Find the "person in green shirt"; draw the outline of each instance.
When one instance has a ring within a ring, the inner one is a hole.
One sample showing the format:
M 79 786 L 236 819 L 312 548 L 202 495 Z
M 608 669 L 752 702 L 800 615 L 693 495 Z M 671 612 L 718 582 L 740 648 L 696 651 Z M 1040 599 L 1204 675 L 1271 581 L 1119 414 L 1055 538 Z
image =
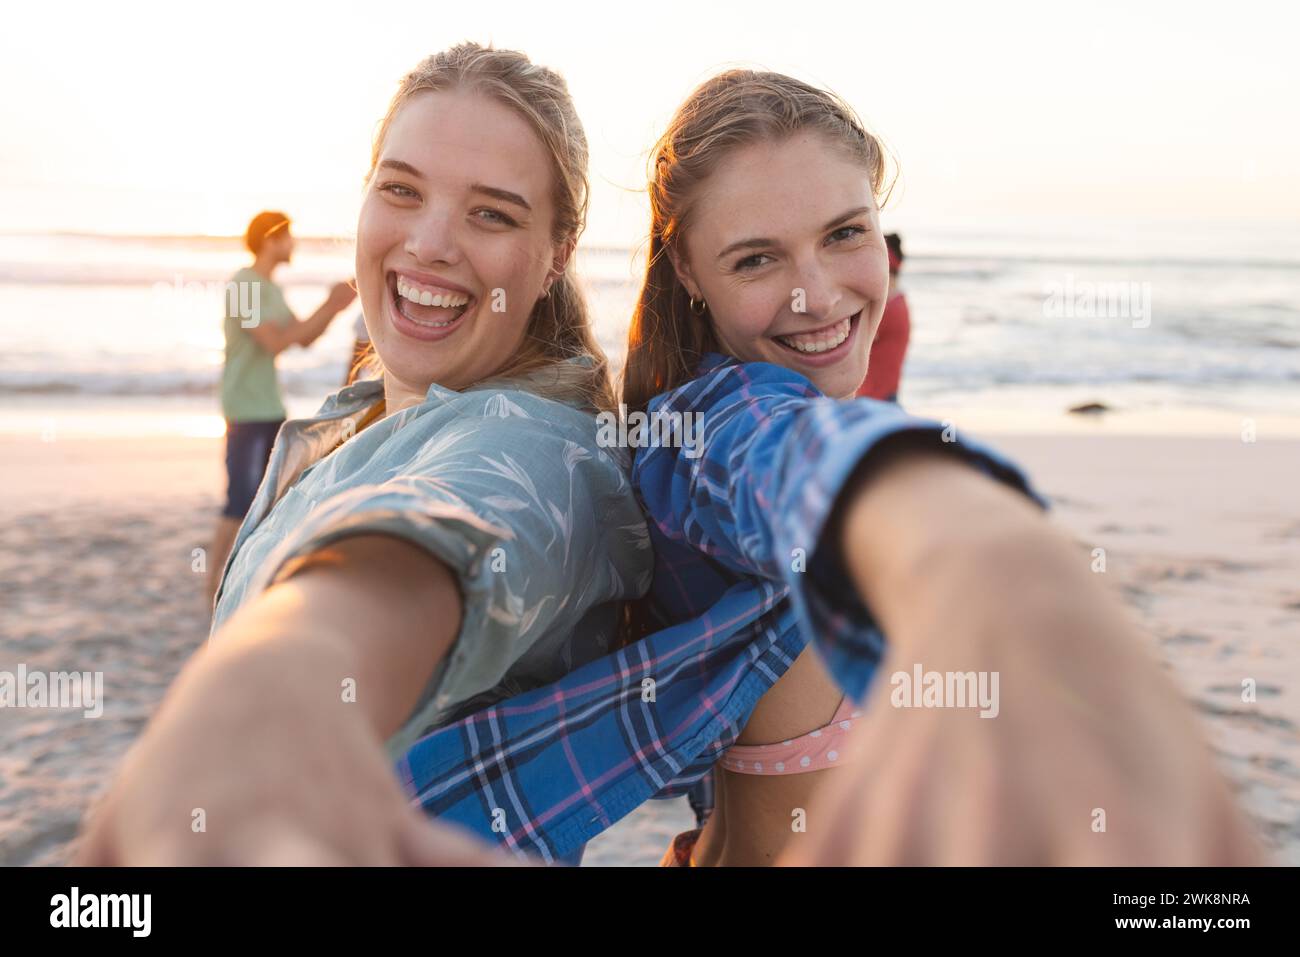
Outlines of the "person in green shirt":
M 323 304 L 306 320 L 298 321 L 271 275 L 280 264 L 290 262 L 294 246 L 289 219 L 283 212 L 269 211 L 255 215 L 247 230 L 244 243 L 255 258 L 251 265 L 238 270 L 227 285 L 224 318 L 225 356 L 221 385 L 222 412 L 226 423 L 227 500 L 218 519 L 208 565 L 207 598 L 211 605 L 229 549 L 263 478 L 277 434 L 286 417 L 275 365 L 275 356 L 292 345 L 307 347 L 326 331 L 331 321 L 357 296 L 352 281 L 335 283 Z

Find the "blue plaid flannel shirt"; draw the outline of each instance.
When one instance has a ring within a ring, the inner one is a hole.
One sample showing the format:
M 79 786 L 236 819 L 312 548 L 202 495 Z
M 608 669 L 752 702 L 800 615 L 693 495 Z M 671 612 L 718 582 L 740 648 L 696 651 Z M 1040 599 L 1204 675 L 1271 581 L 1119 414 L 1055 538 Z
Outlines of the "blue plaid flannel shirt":
M 954 453 L 1045 506 L 1016 465 L 979 442 L 947 433 L 940 423 L 911 416 L 890 402 L 827 399 L 805 377 L 782 367 L 708 354 L 694 380 L 651 401 L 649 414 L 691 413 L 700 426 L 699 443 L 691 449 L 665 442 L 637 450 L 632 480 L 648 516 L 656 561 L 650 602 L 662 628 L 645 638 L 577 669 L 555 683 L 517 696 L 438 728 L 416 742 L 397 765 L 406 792 L 431 816 L 462 825 L 492 843 L 551 863 L 573 852 L 648 799 L 683 793 L 703 777 L 739 734 L 757 702 L 812 639 L 845 692 L 860 702 L 883 651 L 884 638 L 831 550 L 817 547 L 839 491 L 885 438 L 908 432 Z

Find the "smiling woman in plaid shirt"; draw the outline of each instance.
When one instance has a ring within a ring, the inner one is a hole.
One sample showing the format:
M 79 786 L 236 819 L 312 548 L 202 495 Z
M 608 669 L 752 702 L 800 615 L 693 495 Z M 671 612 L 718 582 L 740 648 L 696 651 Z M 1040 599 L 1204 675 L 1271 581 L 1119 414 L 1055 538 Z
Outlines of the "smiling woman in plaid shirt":
M 1041 501 L 1012 462 L 943 424 L 914 418 L 890 403 L 855 400 L 888 293 L 887 255 L 877 213 L 885 179 L 883 150 L 847 106 L 831 95 L 779 74 L 731 71 L 705 83 L 681 106 L 653 155 L 649 265 L 630 334 L 624 398 L 630 410 L 703 425 L 693 444 L 663 439 L 637 451 L 632 479 L 650 520 L 656 571 L 638 640 L 554 683 L 466 717 L 418 741 L 399 766 L 408 788 L 429 813 L 460 822 L 502 846 L 551 860 L 569 853 L 650 796 L 680 793 L 717 766 L 717 808 L 704 828 L 678 837 L 664 863 L 1230 863 L 1254 861 L 1255 847 L 1178 693 L 1145 654 L 1131 624 L 1068 541 L 1044 520 Z M 997 676 L 1005 699 L 981 711 L 946 707 L 910 709 L 872 674 L 879 668 L 908 677 L 917 671 Z M 1095 808 L 1107 810 L 1109 829 L 1094 831 Z

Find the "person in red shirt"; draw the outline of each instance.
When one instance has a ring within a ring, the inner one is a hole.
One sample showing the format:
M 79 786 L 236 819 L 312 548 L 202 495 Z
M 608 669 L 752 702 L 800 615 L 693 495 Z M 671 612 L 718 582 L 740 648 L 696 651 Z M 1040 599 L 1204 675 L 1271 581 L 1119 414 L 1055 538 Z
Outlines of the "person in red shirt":
M 885 235 L 888 253 L 890 277 L 888 298 L 881 322 L 870 350 L 867 376 L 856 396 L 897 402 L 902 369 L 910 336 L 910 316 L 905 294 L 898 284 L 898 275 L 904 259 L 900 237 L 896 232 Z

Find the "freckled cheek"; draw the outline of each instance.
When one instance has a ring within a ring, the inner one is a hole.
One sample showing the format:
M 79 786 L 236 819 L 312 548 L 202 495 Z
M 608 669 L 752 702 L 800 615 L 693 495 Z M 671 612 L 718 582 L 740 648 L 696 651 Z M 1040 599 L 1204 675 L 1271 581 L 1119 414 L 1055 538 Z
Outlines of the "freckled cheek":
M 844 278 L 847 286 L 855 291 L 861 299 L 871 301 L 880 301 L 888 295 L 888 270 L 887 259 L 883 259 L 875 250 L 866 250 L 862 256 L 856 257 L 851 270 Z
M 778 287 L 765 284 L 764 288 L 753 288 L 731 291 L 723 297 L 723 302 L 710 304 L 721 336 L 727 341 L 739 345 L 743 343 L 759 345 L 767 338 L 774 323 L 790 306 L 791 302 Z

